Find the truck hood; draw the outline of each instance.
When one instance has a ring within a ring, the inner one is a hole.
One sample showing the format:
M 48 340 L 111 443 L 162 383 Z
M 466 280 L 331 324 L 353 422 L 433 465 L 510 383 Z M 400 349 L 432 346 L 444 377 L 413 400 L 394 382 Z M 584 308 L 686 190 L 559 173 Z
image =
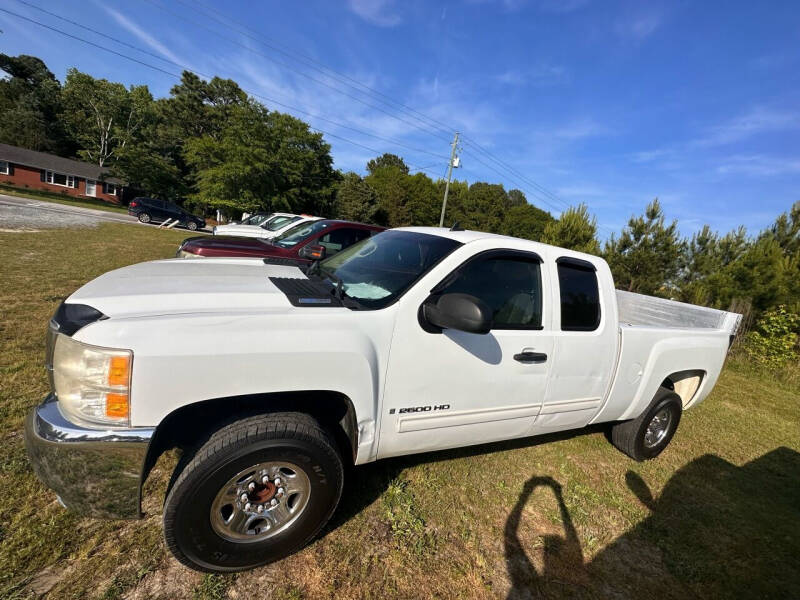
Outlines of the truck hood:
M 238 256 L 256 256 L 260 257 L 273 256 L 283 256 L 288 254 L 287 250 L 256 238 L 239 236 L 221 235 L 201 236 L 189 238 L 182 243 L 180 249 L 184 251 L 204 256 L 212 256 L 216 254 Z
M 121 317 L 186 313 L 204 313 L 275 309 L 290 309 L 291 305 L 286 296 L 270 281 L 269 277 L 306 278 L 297 267 L 265 265 L 261 259 L 219 259 L 200 260 L 171 259 L 141 263 L 108 272 L 81 287 L 68 298 L 66 302 L 90 305 L 110 318 Z
M 222 234 L 245 235 L 257 237 L 268 237 L 273 233 L 259 226 L 255 225 L 225 224 L 227 225 L 217 225 L 214 231 L 218 234 Z

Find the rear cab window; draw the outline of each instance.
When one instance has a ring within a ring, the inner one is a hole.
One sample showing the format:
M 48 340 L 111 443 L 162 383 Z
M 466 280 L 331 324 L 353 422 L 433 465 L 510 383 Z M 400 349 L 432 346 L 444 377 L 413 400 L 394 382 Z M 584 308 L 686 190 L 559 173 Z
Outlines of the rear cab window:
M 561 331 L 594 331 L 599 327 L 601 319 L 601 313 L 598 280 L 595 267 L 590 262 L 570 257 L 561 257 L 556 260 L 558 273 L 561 313 Z

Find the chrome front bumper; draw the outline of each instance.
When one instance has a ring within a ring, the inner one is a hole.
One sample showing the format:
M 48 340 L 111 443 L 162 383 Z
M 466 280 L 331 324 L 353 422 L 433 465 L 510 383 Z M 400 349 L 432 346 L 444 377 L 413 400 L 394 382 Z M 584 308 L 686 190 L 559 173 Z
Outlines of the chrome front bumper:
M 55 398 L 51 395 L 28 415 L 25 427 L 25 440 L 27 451 L 35 472 L 44 484 L 56 492 L 62 502 L 67 508 L 88 516 L 107 518 L 140 518 L 141 491 L 145 460 L 149 444 L 155 432 L 155 428 L 141 428 L 117 430 L 97 430 L 80 427 L 64 419 L 59 410 Z

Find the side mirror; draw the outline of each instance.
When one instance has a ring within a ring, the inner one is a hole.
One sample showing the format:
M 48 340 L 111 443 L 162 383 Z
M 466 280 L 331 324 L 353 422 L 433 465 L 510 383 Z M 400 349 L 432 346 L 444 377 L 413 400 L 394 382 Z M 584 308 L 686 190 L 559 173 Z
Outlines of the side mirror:
M 326 247 L 322 245 L 316 244 L 309 244 L 300 249 L 299 256 L 310 260 L 321 260 L 325 258 L 326 254 Z
M 488 305 L 476 297 L 461 293 L 451 293 L 430 297 L 422 306 L 422 316 L 424 320 L 428 324 L 440 329 L 453 329 L 476 334 L 487 334 L 491 330 L 492 322 L 492 312 Z

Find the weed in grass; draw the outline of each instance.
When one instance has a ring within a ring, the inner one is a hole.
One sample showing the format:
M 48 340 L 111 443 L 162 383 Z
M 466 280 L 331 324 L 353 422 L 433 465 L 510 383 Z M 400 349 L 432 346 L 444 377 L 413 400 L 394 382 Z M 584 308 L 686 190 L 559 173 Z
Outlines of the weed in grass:
M 227 589 L 235 580 L 235 576 L 229 576 L 209 574 L 205 574 L 201 582 L 193 591 L 193 600 L 221 600 L 224 596 Z
M 383 498 L 385 516 L 389 523 L 398 548 L 410 550 L 417 555 L 421 555 L 435 547 L 433 533 L 426 528 L 425 521 L 421 515 L 407 480 L 397 478 L 390 482 Z

